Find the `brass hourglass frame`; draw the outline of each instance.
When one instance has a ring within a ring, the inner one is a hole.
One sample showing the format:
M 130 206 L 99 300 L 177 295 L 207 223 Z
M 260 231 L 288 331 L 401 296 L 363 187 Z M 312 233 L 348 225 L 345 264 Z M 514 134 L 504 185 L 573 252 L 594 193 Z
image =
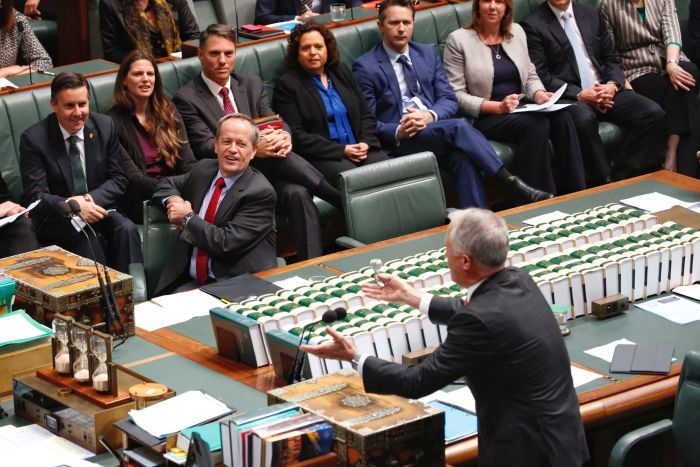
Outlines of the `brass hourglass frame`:
M 93 350 L 93 339 L 99 339 L 104 340 L 106 357 L 103 363 L 107 366 L 108 389 L 101 393 L 106 393 L 116 397 L 118 393 L 117 374 L 117 367 L 112 360 L 112 335 L 97 331 L 93 329 L 89 341 L 89 350 L 88 357 L 89 371 L 92 385 L 92 377 L 94 372 L 100 364 L 100 360 L 96 356 Z
M 66 327 L 67 340 L 65 345 L 69 356 L 69 369 L 68 373 L 61 373 L 64 374 L 69 374 L 72 378 L 73 374 L 73 362 L 72 345 L 71 328 L 74 323 L 74 319 L 60 314 L 55 314 L 53 318 L 55 320 L 64 322 Z M 61 348 L 61 344 L 55 333 L 54 334 L 51 339 L 52 354 L 52 358 L 54 370 L 56 370 L 56 357 Z

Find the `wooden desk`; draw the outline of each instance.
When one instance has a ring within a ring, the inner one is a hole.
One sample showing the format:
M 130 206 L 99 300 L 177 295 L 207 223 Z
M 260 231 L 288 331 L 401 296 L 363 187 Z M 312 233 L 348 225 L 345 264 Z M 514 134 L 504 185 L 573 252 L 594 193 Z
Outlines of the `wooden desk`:
M 642 375 L 622 380 L 611 380 L 611 384 L 579 394 L 580 408 L 592 453 L 593 465 L 605 465 L 610 446 L 615 440 L 611 433 L 612 429 L 630 423 L 630 417 L 638 424 L 652 418 L 666 417 L 672 408 L 681 365 L 680 362 L 673 366 L 669 375 L 659 376 Z M 152 332 L 137 331 L 138 335 L 143 338 L 263 392 L 278 386 L 286 385 L 283 381 L 276 381 L 271 366 L 254 369 L 219 356 L 216 350 L 167 328 Z M 655 173 L 620 182 L 559 197 L 549 200 L 499 212 L 504 217 L 519 214 L 532 209 L 556 205 L 562 201 L 578 200 L 616 188 L 627 186 L 640 181 L 656 181 L 693 192 L 700 192 L 700 180 L 665 171 Z M 446 226 L 436 228 L 354 249 L 259 273 L 260 278 L 293 273 L 311 267 L 336 273 L 345 272 L 326 265 L 330 262 L 399 244 L 406 244 L 438 234 L 444 234 Z M 446 447 L 446 462 L 454 465 L 474 463 L 477 457 L 477 438 L 475 437 Z
M 90 60 L 57 67 L 47 70 L 50 74 L 33 71 L 30 78 L 29 73 L 24 74 L 11 77 L 7 79 L 19 87 L 16 88 L 6 88 L 1 91 L 0 95 L 8 94 L 46 87 L 50 86 L 53 79 L 59 73 L 68 71 L 82 74 L 88 78 L 117 72 L 119 65 L 103 59 Z

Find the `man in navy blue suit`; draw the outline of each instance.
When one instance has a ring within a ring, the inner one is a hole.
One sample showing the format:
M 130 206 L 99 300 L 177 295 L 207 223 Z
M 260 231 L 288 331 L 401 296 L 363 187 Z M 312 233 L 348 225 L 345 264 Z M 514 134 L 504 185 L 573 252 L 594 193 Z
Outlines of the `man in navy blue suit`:
M 551 198 L 551 194 L 531 187 L 508 172 L 485 137 L 471 126 L 464 118 L 456 118 L 458 107 L 454 92 L 449 83 L 441 61 L 433 47 L 411 41 L 414 26 L 415 8 L 412 0 L 383 0 L 379 7 L 378 25 L 383 34 L 383 41 L 356 60 L 353 66 L 353 73 L 377 119 L 377 132 L 384 148 L 393 157 L 431 150 L 438 158 L 438 162 L 456 176 L 458 200 L 461 208 L 473 206 L 485 207 L 486 203 L 480 173 L 486 178 L 492 178 L 500 182 L 524 202 L 531 202 Z

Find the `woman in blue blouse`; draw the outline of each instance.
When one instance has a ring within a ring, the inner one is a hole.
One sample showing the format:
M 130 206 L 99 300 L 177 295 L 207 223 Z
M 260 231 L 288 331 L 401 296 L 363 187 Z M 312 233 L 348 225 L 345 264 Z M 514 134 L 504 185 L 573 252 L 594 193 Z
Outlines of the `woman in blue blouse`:
M 374 163 L 389 158 L 380 149 L 380 142 L 375 132 L 376 121 L 350 71 L 340 62 L 335 37 L 322 25 L 311 22 L 301 24 L 289 35 L 286 61 L 289 70 L 281 76 L 275 88 L 273 106 L 290 127 L 292 134 L 293 150 L 306 158 L 322 173 L 331 184 L 336 185 L 338 173 L 362 165 Z

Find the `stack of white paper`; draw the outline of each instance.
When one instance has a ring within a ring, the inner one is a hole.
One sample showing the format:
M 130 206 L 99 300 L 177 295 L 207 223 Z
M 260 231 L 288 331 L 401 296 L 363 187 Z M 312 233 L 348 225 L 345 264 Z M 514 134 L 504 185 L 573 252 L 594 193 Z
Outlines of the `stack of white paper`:
M 195 317 L 208 316 L 210 308 L 221 307 L 225 304 L 218 299 L 197 289 L 191 291 L 157 297 L 148 302 L 138 304 L 134 307 L 135 313 L 136 326 L 147 331 L 153 331 L 158 329 L 187 321 Z
M 0 465 L 14 466 L 51 467 L 58 465 L 67 465 L 76 466 L 95 465 L 83 460 L 94 455 L 92 453 L 65 439 L 51 433 L 47 430 L 37 425 L 30 425 L 19 427 L 12 425 L 0 427 Z

